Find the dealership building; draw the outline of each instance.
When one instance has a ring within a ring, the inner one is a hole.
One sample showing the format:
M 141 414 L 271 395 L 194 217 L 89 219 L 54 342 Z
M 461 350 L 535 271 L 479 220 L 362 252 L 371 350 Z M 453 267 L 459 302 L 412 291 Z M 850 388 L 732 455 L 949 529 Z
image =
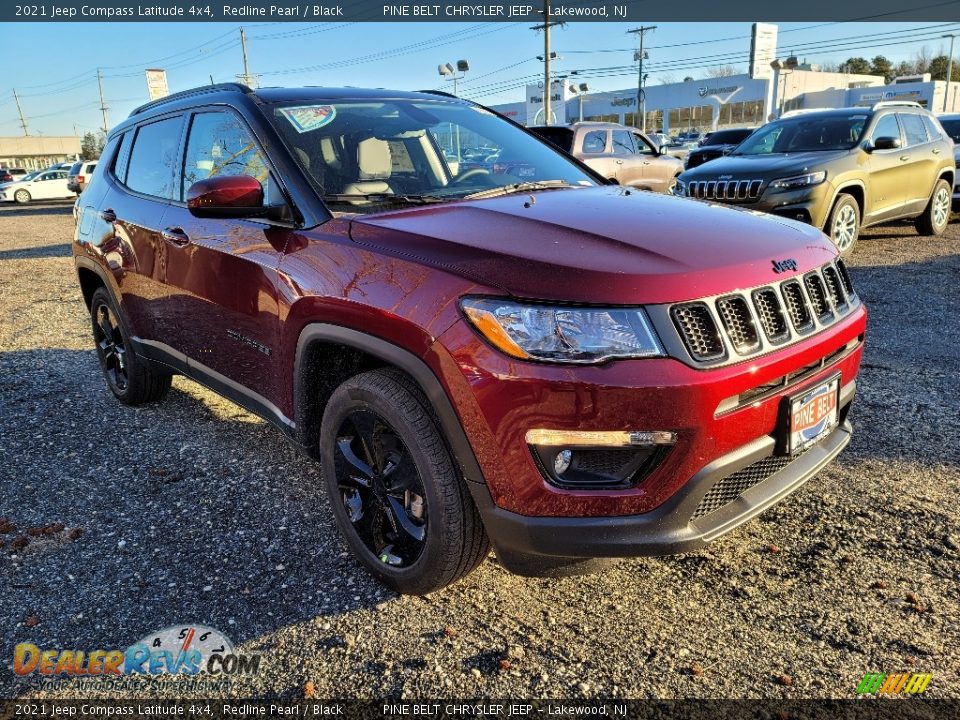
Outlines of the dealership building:
M 562 124 L 582 120 L 614 122 L 673 134 L 685 131 L 758 126 L 780 113 L 788 110 L 871 105 L 878 101 L 911 100 L 938 112 L 944 110 L 945 81 L 931 81 L 929 75 L 896 80 L 888 86 L 881 76 L 824 71 L 791 58 L 782 65 L 777 61 L 777 25 L 756 23 L 753 29 L 749 73 L 645 86 L 639 114 L 637 85 L 620 90 L 599 92 L 581 91 L 584 86 L 575 72 L 565 76 L 560 73 L 551 85 L 551 124 Z M 524 101 L 491 106 L 496 110 L 524 125 L 544 124 L 544 85 L 543 81 L 526 86 Z M 960 83 L 952 83 L 946 110 L 960 112 Z
M 81 151 L 81 138 L 74 136 L 32 136 L 0 137 L 0 167 L 16 167 L 31 170 L 42 169 L 57 163 L 77 160 Z

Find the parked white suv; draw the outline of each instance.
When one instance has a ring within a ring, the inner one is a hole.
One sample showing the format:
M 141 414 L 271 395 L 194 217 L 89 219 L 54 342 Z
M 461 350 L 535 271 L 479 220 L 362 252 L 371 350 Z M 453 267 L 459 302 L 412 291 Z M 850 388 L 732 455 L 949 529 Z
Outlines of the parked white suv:
M 69 190 L 77 195 L 81 194 L 99 162 L 96 160 L 76 162 L 70 169 L 68 175 L 68 186 Z

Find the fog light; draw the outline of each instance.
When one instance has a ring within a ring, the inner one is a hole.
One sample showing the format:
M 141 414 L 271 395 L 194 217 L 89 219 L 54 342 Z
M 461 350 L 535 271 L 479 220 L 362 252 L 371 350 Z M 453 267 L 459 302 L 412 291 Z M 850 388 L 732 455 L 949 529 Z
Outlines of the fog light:
M 554 461 L 554 469 L 557 475 L 562 475 L 570 466 L 573 456 L 572 451 L 568 449 L 564 449 L 556 454 Z

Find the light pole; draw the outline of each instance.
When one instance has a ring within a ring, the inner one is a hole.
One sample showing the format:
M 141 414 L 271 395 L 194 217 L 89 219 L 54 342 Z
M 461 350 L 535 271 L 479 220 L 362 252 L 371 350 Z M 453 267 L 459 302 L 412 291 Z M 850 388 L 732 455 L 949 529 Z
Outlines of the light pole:
M 943 109 L 945 113 L 948 109 L 948 104 L 952 74 L 952 70 L 954 46 L 955 34 L 944 34 L 943 38 L 950 38 L 950 48 L 948 58 L 946 77 L 946 82 Z
M 438 73 L 447 80 L 452 80 L 454 89 L 453 93 L 456 97 L 458 88 L 458 80 L 463 78 L 469 69 L 469 64 L 467 60 L 463 59 L 457 61 L 456 66 L 448 63 L 438 65 Z M 460 127 L 458 123 L 455 129 L 455 142 L 456 140 L 455 153 L 459 162 L 461 154 L 460 133 Z
M 569 87 L 572 92 L 577 95 L 578 99 L 579 110 L 578 114 L 579 122 L 583 122 L 583 106 L 584 96 L 589 90 L 588 83 L 580 83 L 576 85 L 572 84 Z M 572 71 L 570 75 L 576 75 L 580 71 Z
M 794 56 L 789 56 L 783 64 L 778 58 L 771 62 L 771 67 L 775 70 L 776 76 L 779 109 L 778 116 L 782 116 L 784 107 L 785 98 L 786 82 L 785 78 L 795 70 L 798 65 L 798 59 Z M 782 76 L 784 79 L 783 83 L 779 82 Z

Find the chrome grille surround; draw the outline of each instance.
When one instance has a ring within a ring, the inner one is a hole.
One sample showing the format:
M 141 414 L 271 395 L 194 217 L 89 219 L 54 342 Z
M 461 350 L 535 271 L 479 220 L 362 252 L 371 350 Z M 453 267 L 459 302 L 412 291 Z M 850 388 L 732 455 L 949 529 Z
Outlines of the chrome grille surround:
M 833 325 L 860 306 L 860 300 L 856 293 L 846 287 L 844 273 L 834 260 L 817 269 L 776 282 L 692 301 L 659 306 L 647 306 L 661 338 L 670 337 L 670 331 L 679 341 L 664 342 L 670 354 L 698 367 L 711 367 L 739 362 L 800 341 Z
M 686 183 L 686 195 L 691 198 L 731 202 L 751 202 L 756 200 L 760 197 L 763 184 L 762 180 L 756 179 L 744 179 L 740 180 L 694 180 Z

